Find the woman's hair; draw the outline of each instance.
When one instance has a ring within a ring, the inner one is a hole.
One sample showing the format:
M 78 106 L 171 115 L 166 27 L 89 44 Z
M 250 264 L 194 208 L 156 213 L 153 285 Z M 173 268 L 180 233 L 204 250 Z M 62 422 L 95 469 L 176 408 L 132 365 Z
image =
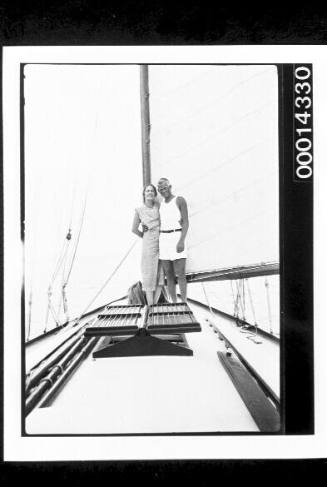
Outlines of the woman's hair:
M 156 187 L 152 184 L 149 184 L 145 185 L 145 186 L 143 190 L 143 200 L 145 203 L 145 190 L 150 186 L 152 187 L 154 191 L 155 197 L 157 197 L 157 191 Z

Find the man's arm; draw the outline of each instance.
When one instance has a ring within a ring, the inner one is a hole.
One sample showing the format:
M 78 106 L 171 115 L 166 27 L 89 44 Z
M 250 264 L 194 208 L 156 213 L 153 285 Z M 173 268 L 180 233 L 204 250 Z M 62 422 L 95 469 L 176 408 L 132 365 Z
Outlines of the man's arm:
M 137 211 L 135 211 L 132 228 L 132 232 L 141 238 L 143 238 L 143 232 L 140 232 L 138 228 L 141 222 Z
M 188 214 L 188 210 L 186 201 L 183 197 L 179 196 L 176 200 L 176 203 L 180 211 L 181 215 L 181 228 L 182 226 L 181 236 L 177 244 L 176 249 L 178 253 L 184 251 L 185 245 L 184 246 L 185 238 L 186 236 L 188 231 L 189 225 Z

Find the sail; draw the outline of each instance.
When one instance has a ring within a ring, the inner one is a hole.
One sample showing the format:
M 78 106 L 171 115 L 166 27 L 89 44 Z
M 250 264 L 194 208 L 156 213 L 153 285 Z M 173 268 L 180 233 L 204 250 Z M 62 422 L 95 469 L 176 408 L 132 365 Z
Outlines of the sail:
M 149 70 L 152 178 L 155 183 L 161 177 L 167 177 L 171 182 L 174 194 L 184 196 L 188 202 L 190 225 L 187 241 L 188 249 L 187 269 L 190 273 L 279 261 L 278 244 L 278 88 L 277 67 L 268 65 L 254 66 L 224 66 L 174 65 L 156 66 L 150 65 Z
M 26 327 L 33 325 L 33 334 L 38 334 L 107 302 L 125 295 L 129 286 L 140 279 L 140 243 L 130 231 L 134 208 L 141 203 L 142 179 L 142 163 L 140 83 L 139 66 L 37 65 L 24 66 L 25 128 L 25 268 Z M 278 261 L 278 91 L 276 66 L 158 66 L 150 65 L 149 70 L 149 97 L 151 133 L 149 144 L 152 180 L 155 184 L 160 177 L 169 177 L 173 186 L 173 192 L 186 198 L 189 210 L 190 226 L 187 242 L 188 248 L 187 270 L 189 275 L 245 267 L 252 269 Z M 233 309 L 231 289 L 229 283 L 220 286 L 219 297 L 230 301 L 229 312 Z M 278 296 L 278 280 L 275 279 L 275 296 Z M 203 295 L 200 287 L 195 296 Z
M 243 322 L 258 325 L 269 333 L 278 335 L 278 200 L 277 75 L 274 67 L 194 66 L 149 66 L 150 112 L 139 96 L 148 97 L 148 91 L 141 86 L 148 71 L 135 66 L 34 66 L 25 67 L 25 271 L 25 290 L 27 338 L 31 338 L 72 318 L 81 318 L 74 328 L 72 321 L 57 334 L 50 334 L 26 347 L 27 392 L 25 429 L 28 434 L 143 434 L 237 432 L 256 431 L 277 432 L 279 427 L 279 340 Z M 170 178 L 174 193 L 185 197 L 189 208 L 190 230 L 188 237 L 188 303 L 165 303 L 159 306 L 127 306 L 124 302 L 107 307 L 108 302 L 121 297 L 140 276 L 140 242 L 131 231 L 134 208 L 142 202 L 142 180 L 147 181 L 151 173 L 153 183 L 163 176 Z M 155 385 L 150 408 L 158 414 L 146 414 L 150 381 Z M 115 358 L 111 365 L 95 358 Z M 193 404 L 191 414 L 185 415 L 185 406 Z M 264 269 L 264 275 L 257 276 L 257 268 Z M 86 389 L 89 393 L 84 401 L 80 401 Z M 151 123 L 152 139 L 147 135 Z M 176 403 L 180 412 L 176 420 Z M 192 359 L 178 360 L 184 355 Z M 243 365 L 251 355 L 247 368 Z M 150 360 L 135 359 L 144 356 Z
M 26 65 L 24 69 L 25 127 L 25 267 L 26 326 L 31 323 L 31 337 L 66 321 L 63 305 L 62 285 L 67 277 L 75 252 L 75 257 L 66 289 L 68 316 L 73 319 L 82 313 L 137 239 L 131 232 L 134 208 L 141 203 L 142 180 L 141 124 L 140 119 L 139 66 Z M 138 242 L 101 294 L 92 304 L 93 308 L 125 295 L 130 284 L 140 278 L 140 242 Z M 71 240 L 66 239 L 70 227 Z M 51 306 L 49 310 L 49 291 Z

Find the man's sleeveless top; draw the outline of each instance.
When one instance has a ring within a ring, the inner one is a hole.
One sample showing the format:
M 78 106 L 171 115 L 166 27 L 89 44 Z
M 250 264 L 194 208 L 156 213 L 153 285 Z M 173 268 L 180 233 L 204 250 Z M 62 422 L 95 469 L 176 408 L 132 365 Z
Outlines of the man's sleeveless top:
M 161 230 L 175 230 L 181 228 L 181 216 L 179 208 L 177 206 L 176 201 L 177 195 L 173 199 L 167 203 L 163 200 L 160 206 L 160 218 Z

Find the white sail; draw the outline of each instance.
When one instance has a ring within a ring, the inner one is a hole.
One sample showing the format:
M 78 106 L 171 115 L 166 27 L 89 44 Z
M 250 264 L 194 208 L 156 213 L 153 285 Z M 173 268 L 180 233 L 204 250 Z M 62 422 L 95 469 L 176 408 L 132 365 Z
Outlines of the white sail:
M 25 178 L 26 208 L 25 233 L 25 265 L 26 326 L 31 324 L 36 335 L 86 311 L 88 304 L 93 308 L 125 294 L 129 286 L 140 278 L 140 241 L 134 246 L 117 273 L 115 269 L 136 240 L 130 230 L 134 208 L 141 203 L 142 169 L 139 66 L 109 66 L 27 65 L 24 72 L 25 118 Z M 187 267 L 188 273 L 278 261 L 278 106 L 277 74 L 275 66 L 152 66 L 149 70 L 151 136 L 150 145 L 152 182 L 164 176 L 171 180 L 175 194 L 183 195 L 188 201 L 190 220 Z M 230 286 L 228 282 L 219 286 L 219 294 L 213 284 L 208 285 L 214 295 L 219 295 L 223 309 L 234 311 Z M 64 310 L 62 286 L 74 257 L 73 265 L 66 291 L 68 312 Z M 193 285 L 189 287 L 190 296 L 203 298 L 202 290 Z M 114 271 L 114 277 L 94 301 L 99 290 Z M 278 297 L 278 278 L 274 278 L 273 294 Z M 65 240 L 70 226 L 72 231 L 71 241 Z M 277 317 L 278 302 L 275 298 L 273 306 Z
M 142 184 L 141 131 L 140 80 L 138 67 L 98 66 L 28 66 L 25 71 L 26 173 L 26 220 L 25 225 L 26 301 L 30 295 L 30 305 L 26 311 L 26 323 L 34 323 L 30 338 L 67 320 L 68 313 L 81 319 L 74 328 L 71 321 L 59 332 L 27 345 L 27 371 L 26 430 L 28 434 L 113 434 L 277 431 L 280 423 L 277 407 L 279 392 L 279 341 L 251 328 L 238 326 L 239 322 L 224 314 L 234 315 L 278 335 L 279 327 L 273 328 L 272 319 L 278 322 L 278 277 L 274 276 L 273 298 L 263 314 L 265 282 L 263 276 L 245 280 L 189 284 L 189 290 L 190 304 L 196 312 L 183 303 L 188 313 L 180 315 L 175 305 L 164 303 L 167 313 L 152 313 L 144 306 L 131 326 L 132 315 L 123 308 L 122 314 L 103 308 L 107 314 L 103 321 L 97 307 L 123 295 L 140 276 L 140 242 L 130 233 L 134 208 L 141 203 Z M 170 178 L 175 193 L 188 199 L 190 221 L 188 271 L 195 273 L 216 270 L 278 261 L 277 80 L 275 68 L 231 67 L 158 67 L 150 66 L 151 169 L 153 183 L 162 176 Z M 241 358 L 236 362 L 226 351 L 230 341 L 250 360 L 253 373 L 271 399 L 271 403 L 248 372 L 242 368 L 252 388 L 251 396 L 243 397 L 226 372 L 228 366 L 240 370 Z M 251 409 L 257 397 L 263 401 L 267 416 Z M 42 379 L 48 372 L 53 375 L 54 389 L 49 390 L 47 379 Z M 70 279 L 64 296 L 61 289 L 68 274 Z M 90 307 L 94 311 L 89 315 L 81 317 Z M 111 362 L 97 358 L 108 358 L 112 351 Z M 208 313 L 214 306 L 219 312 Z M 114 339 L 109 338 L 114 325 Z M 102 405 L 94 415 L 95 405 Z
M 83 209 L 86 202 L 84 219 L 77 251 L 66 291 L 69 315 L 72 319 L 82 313 L 132 245 L 136 238 L 130 231 L 135 206 L 141 204 L 142 181 L 139 70 L 138 66 L 107 66 L 27 65 L 24 70 L 25 120 L 25 261 L 26 325 L 31 320 L 31 337 L 42 333 L 46 325 L 50 329 L 56 325 L 54 315 L 61 324 L 67 320 L 63 310 L 61 287 L 64 268 L 62 264 L 53 283 L 52 280 L 66 241 L 68 230 L 71 225 L 72 235 L 67 252 L 65 276 L 69 270 L 82 221 Z M 139 264 L 139 242 L 102 294 L 92 304 L 92 308 L 124 295 L 129 285 L 140 277 Z M 53 314 L 50 310 L 47 324 L 48 290 L 51 282 Z M 32 300 L 31 309 L 28 304 L 31 295 Z
M 190 221 L 189 233 L 187 238 L 189 253 L 187 268 L 189 272 L 195 272 L 278 260 L 278 87 L 277 68 L 273 66 L 171 66 L 149 66 L 151 138 L 152 179 L 155 183 L 161 176 L 171 180 L 174 194 L 184 196 L 188 202 Z
M 232 66 L 166 65 L 149 67 L 152 178 L 155 183 L 160 177 L 167 177 L 171 182 L 174 194 L 184 196 L 188 202 L 190 224 L 187 240 L 188 253 L 187 266 L 188 273 L 198 273 L 236 269 L 254 265 L 259 268 L 264 263 L 279 263 L 279 201 L 278 182 L 279 178 L 278 149 L 278 79 L 276 66 L 263 65 L 259 66 L 244 65 Z M 188 296 L 231 315 L 235 315 L 251 324 L 257 324 L 269 333 L 279 334 L 279 276 L 257 277 L 246 281 L 242 302 L 237 304 L 237 281 L 210 282 L 203 285 L 193 283 L 188 286 Z

